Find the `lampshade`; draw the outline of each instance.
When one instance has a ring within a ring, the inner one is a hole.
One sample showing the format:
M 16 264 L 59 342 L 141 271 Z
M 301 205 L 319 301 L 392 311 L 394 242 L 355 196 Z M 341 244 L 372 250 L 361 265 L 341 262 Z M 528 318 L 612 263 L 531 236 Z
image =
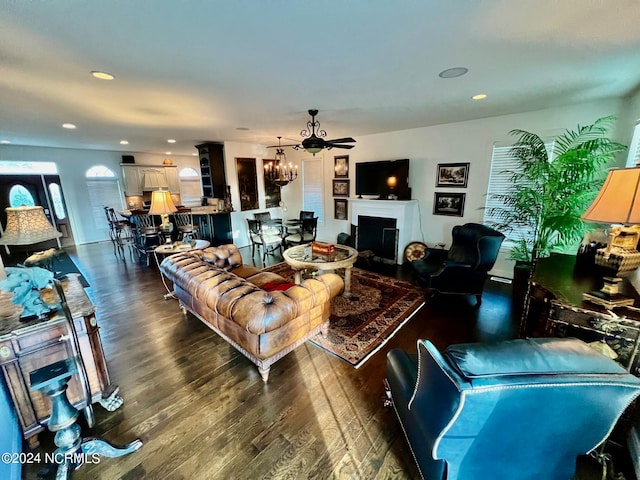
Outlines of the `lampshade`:
M 152 192 L 151 202 L 151 206 L 149 211 L 149 215 L 157 215 L 168 214 L 172 213 L 177 212 L 177 208 L 173 202 L 170 192 L 165 190 L 158 190 Z
M 610 171 L 600 192 L 592 204 L 582 216 L 582 220 L 598 223 L 614 224 L 618 223 L 627 225 L 640 224 L 640 167 L 632 167 L 634 168 L 614 169 Z
M 7 245 L 30 245 L 57 238 L 63 235 L 53 227 L 46 217 L 42 206 L 23 206 L 21 207 L 9 207 L 5 209 L 7 216 L 7 224 L 4 232 L 0 240 L 0 244 Z

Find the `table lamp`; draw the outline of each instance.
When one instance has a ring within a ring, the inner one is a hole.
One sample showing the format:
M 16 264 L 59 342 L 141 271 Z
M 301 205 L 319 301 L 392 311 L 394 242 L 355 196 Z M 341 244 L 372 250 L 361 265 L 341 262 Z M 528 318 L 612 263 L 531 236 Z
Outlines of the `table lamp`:
M 63 235 L 51 225 L 45 214 L 42 206 L 22 206 L 20 207 L 9 207 L 5 209 L 7 216 L 7 222 L 6 227 L 0 239 L 0 245 L 30 245 L 57 238 Z
M 7 222 L 6 227 L 0 238 L 0 245 L 31 245 L 63 236 L 62 234 L 54 228 L 48 220 L 45 214 L 42 206 L 22 206 L 20 207 L 8 207 L 5 209 L 7 217 Z M 6 277 L 1 259 L 0 261 L 0 279 Z
M 604 277 L 604 288 L 598 292 L 591 292 L 583 294 L 583 299 L 611 308 L 618 306 L 633 305 L 633 299 L 626 298 L 619 294 L 618 288 L 623 276 L 629 275 L 640 266 L 640 254 L 637 250 L 638 241 L 640 237 L 640 230 L 637 226 L 640 222 L 640 166 L 636 167 L 610 170 L 604 184 L 595 200 L 581 217 L 584 221 L 614 225 L 610 230 L 606 248 L 596 250 L 596 263 L 612 271 L 613 276 Z
M 162 229 L 166 230 L 170 228 L 169 219 L 168 215 L 178 211 L 172 199 L 169 191 L 161 189 L 152 192 L 151 202 L 151 206 L 149 211 L 149 215 L 160 215 L 162 220 Z

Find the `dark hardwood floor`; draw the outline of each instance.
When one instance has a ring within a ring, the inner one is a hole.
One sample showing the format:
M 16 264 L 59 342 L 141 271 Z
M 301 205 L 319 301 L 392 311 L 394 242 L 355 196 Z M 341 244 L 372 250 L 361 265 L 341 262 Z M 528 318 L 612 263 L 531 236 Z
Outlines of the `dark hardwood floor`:
M 110 243 L 83 245 L 68 252 L 91 285 L 87 292 L 95 305 L 111 380 L 119 385 L 125 404 L 112 414 L 96 404 L 97 424 L 90 430 L 83 426 L 83 436 L 98 436 L 118 446 L 139 438 L 145 443 L 138 452 L 116 459 L 102 458 L 98 464 L 86 464 L 73 474 L 75 479 L 227 479 L 296 478 L 335 479 L 419 478 L 417 469 L 392 409 L 382 407 L 386 354 L 392 347 L 415 351 L 417 338 L 429 338 L 441 349 L 452 343 L 509 339 L 515 335 L 517 322 L 511 315 L 510 285 L 491 281 L 487 286 L 481 307 L 475 308 L 473 298 L 441 297 L 426 305 L 383 348 L 358 370 L 307 342 L 272 366 L 268 385 L 262 382 L 255 366 L 197 319 L 183 316 L 176 301 L 162 299 L 165 292 L 157 266 L 116 259 Z M 24 478 L 33 479 L 46 475 L 45 465 L 25 465 Z M 51 432 L 41 433 L 42 452 L 54 450 Z M 408 278 L 408 272 L 401 267 L 381 266 L 385 273 Z M 241 249 L 246 263 L 251 263 L 249 248 Z M 269 258 L 269 265 L 282 260 Z

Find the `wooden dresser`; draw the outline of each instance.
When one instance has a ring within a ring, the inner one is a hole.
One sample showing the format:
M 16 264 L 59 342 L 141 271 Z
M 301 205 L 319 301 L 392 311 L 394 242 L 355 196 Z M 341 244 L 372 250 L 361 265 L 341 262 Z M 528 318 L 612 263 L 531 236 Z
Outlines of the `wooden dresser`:
M 37 446 L 37 434 L 45 429 L 50 411 L 50 401 L 43 393 L 30 391 L 29 372 L 60 360 L 73 356 L 72 337 L 62 311 L 55 311 L 44 320 L 37 319 L 25 322 L 17 320 L 0 320 L 0 366 L 17 411 L 25 439 L 28 439 L 31 446 Z M 116 387 L 110 383 L 94 307 L 88 297 L 77 277 L 74 273 L 62 282 L 79 340 L 81 353 L 86 369 L 91 392 L 91 404 L 111 395 Z M 70 400 L 78 409 L 87 405 L 77 374 L 69 382 L 67 393 Z M 40 294 L 47 304 L 56 304 L 56 294 L 54 289 L 44 289 Z

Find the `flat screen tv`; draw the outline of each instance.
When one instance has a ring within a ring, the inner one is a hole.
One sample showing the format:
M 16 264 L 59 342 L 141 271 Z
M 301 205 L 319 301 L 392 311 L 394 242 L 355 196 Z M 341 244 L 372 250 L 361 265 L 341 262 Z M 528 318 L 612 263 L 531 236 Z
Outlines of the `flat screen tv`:
M 411 198 L 411 194 L 409 186 L 409 159 L 366 162 L 356 163 L 356 193 L 359 197 L 366 196 L 374 196 L 381 199 L 392 198 L 407 200 Z

